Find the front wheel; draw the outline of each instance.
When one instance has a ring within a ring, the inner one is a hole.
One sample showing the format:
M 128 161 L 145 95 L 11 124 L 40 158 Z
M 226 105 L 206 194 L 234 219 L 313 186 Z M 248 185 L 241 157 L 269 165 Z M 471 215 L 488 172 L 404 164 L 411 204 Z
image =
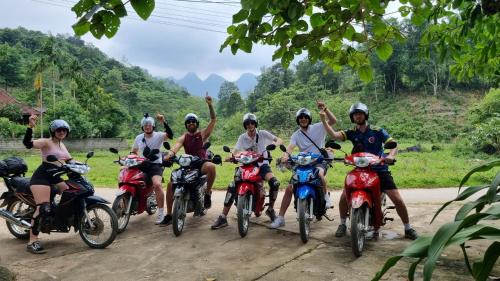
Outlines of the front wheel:
M 27 222 L 31 225 L 31 218 L 34 212 L 34 208 L 18 199 L 19 198 L 15 198 L 7 205 L 7 211 L 13 214 L 14 217 L 18 218 Z M 11 222 L 6 220 L 6 224 L 9 231 L 12 235 L 19 239 L 29 239 L 29 229 L 23 228 Z
M 147 200 L 146 211 L 148 215 L 152 215 L 156 213 L 158 205 L 157 207 L 156 195 L 155 192 L 151 192 L 147 198 Z
M 126 193 L 116 197 L 113 203 L 112 208 L 116 215 L 118 222 L 118 227 L 117 229 L 118 233 L 122 233 L 126 228 L 129 222 L 131 210 L 128 210 L 129 202 L 131 200 L 131 196 L 130 193 Z
M 105 248 L 113 242 L 117 235 L 118 221 L 116 215 L 111 208 L 104 204 L 98 203 L 88 206 L 86 210 L 88 215 L 87 217 L 84 213 L 80 219 L 79 233 L 82 239 L 90 248 L 101 249 Z
M 298 199 L 298 205 L 297 203 L 298 209 L 299 226 L 300 232 L 300 236 L 303 243 L 307 243 L 309 238 L 310 228 L 310 221 L 309 219 L 310 215 L 310 211 L 309 200 L 305 199 Z
M 251 195 L 249 194 L 245 194 L 247 195 L 238 195 L 237 208 L 238 230 L 241 237 L 245 237 L 247 234 L 249 226 L 249 219 L 251 211 L 250 200 Z
M 365 241 L 365 229 L 366 231 L 365 218 L 366 206 L 364 206 L 355 209 L 351 209 L 351 233 L 352 249 L 355 256 L 358 257 L 362 255 L 362 253 Z
M 182 234 L 183 229 L 185 222 L 186 216 L 185 209 L 186 211 L 185 205 L 187 204 L 187 200 L 184 200 L 183 196 L 179 196 L 174 199 L 173 208 L 172 219 L 173 231 L 176 237 Z

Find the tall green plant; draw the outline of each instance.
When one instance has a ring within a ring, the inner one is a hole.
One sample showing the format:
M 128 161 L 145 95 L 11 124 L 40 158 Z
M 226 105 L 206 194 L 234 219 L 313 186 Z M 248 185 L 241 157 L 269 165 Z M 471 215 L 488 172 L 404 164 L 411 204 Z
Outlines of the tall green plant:
M 413 242 L 399 255 L 389 258 L 381 269 L 371 281 L 380 280 L 384 274 L 402 258 L 407 257 L 418 259 L 410 265 L 408 271 L 408 280 L 414 280 L 414 274 L 418 265 L 424 261 L 423 273 L 424 281 L 431 280 L 437 259 L 446 248 L 453 245 L 459 245 L 462 250 L 465 263 L 469 273 L 474 279 L 479 281 L 486 280 L 500 254 L 500 229 L 487 222 L 500 219 L 500 171 L 489 185 L 468 187 L 460 193 L 461 188 L 474 173 L 487 171 L 496 166 L 500 166 L 500 160 L 495 160 L 475 168 L 468 172 L 461 181 L 458 196 L 454 199 L 445 203 L 435 214 L 431 222 L 450 204 L 457 201 L 462 201 L 481 191 L 486 190 L 486 194 L 482 195 L 476 200 L 465 203 L 457 212 L 454 221 L 442 225 L 434 235 L 423 235 Z M 483 260 L 472 263 L 466 251 L 466 241 L 485 239 L 493 241 L 484 253 Z

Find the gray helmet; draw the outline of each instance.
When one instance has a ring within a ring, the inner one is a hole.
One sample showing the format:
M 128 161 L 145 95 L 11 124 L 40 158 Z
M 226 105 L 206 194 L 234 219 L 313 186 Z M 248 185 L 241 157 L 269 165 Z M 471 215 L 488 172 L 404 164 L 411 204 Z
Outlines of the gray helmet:
M 369 112 L 368 107 L 363 103 L 359 102 L 352 105 L 351 106 L 349 110 L 349 116 L 352 123 L 354 123 L 353 117 L 354 113 L 359 112 L 364 113 L 367 121 L 369 118 Z
M 51 136 L 54 136 L 55 132 L 59 129 L 66 129 L 68 135 L 71 130 L 69 124 L 65 121 L 61 119 L 56 119 L 51 122 L 49 126 L 49 129 Z
M 245 123 L 249 121 L 254 121 L 255 123 L 256 128 L 258 125 L 258 121 L 256 115 L 252 113 L 246 113 L 243 117 L 243 125 L 246 130 L 246 128 Z
M 312 116 L 310 111 L 309 110 L 305 108 L 302 108 L 298 110 L 296 114 L 296 121 L 297 125 L 301 125 L 299 123 L 299 117 L 304 116 L 306 116 L 309 120 L 309 124 L 311 124 L 312 120 Z
M 142 128 L 146 125 L 152 125 L 154 129 L 155 125 L 155 121 L 153 117 L 150 117 L 148 113 L 146 113 L 141 121 L 141 128 L 144 129 Z
M 195 121 L 197 125 L 198 128 L 199 124 L 199 121 L 197 115 L 193 113 L 190 113 L 186 114 L 186 115 L 184 119 L 185 126 L 187 129 L 187 125 L 188 121 Z

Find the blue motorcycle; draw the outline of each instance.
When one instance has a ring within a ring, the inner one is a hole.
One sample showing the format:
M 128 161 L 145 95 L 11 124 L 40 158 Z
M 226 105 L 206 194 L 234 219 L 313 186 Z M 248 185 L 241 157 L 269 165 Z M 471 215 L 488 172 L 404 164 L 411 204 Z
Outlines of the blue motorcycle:
M 293 175 L 291 181 L 294 192 L 294 203 L 297 214 L 297 218 L 299 222 L 300 235 L 303 243 L 308 243 L 310 228 L 310 222 L 316 217 L 319 221 L 326 212 L 325 207 L 325 201 L 321 183 L 321 180 L 315 167 L 317 163 L 327 162 L 328 163 L 332 161 L 332 159 L 326 158 L 319 154 L 307 152 L 302 152 L 294 156 L 290 156 L 288 161 L 293 170 Z M 279 148 L 284 152 L 286 152 L 286 148 L 283 146 Z

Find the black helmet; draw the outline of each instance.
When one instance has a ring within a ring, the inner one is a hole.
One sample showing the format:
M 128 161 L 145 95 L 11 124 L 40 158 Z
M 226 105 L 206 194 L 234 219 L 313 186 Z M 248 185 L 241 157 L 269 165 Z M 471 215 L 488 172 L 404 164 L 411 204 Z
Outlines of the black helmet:
M 190 121 L 195 121 L 198 129 L 199 125 L 199 121 L 197 115 L 196 115 L 193 113 L 189 113 L 186 115 L 185 116 L 184 121 L 186 129 L 187 127 L 187 123 Z
M 258 121 L 256 115 L 252 113 L 246 113 L 243 118 L 243 125 L 246 130 L 246 128 L 245 123 L 249 121 L 251 121 L 255 122 L 255 127 L 259 126 L 258 125 Z
M 310 125 L 312 121 L 312 117 L 311 113 L 308 109 L 304 108 L 302 108 L 298 110 L 296 114 L 296 121 L 297 125 L 300 125 L 299 121 L 299 117 L 304 116 L 306 116 L 308 118 L 309 122 L 308 124 Z
M 349 116 L 352 123 L 354 123 L 353 117 L 354 113 L 360 112 L 365 114 L 365 117 L 367 121 L 369 118 L 369 112 L 368 107 L 363 103 L 359 102 L 352 105 L 351 106 L 349 110 Z
M 145 113 L 143 119 L 141 121 L 141 129 L 144 130 L 143 127 L 146 125 L 152 125 L 154 131 L 155 125 L 155 121 L 153 117 L 150 117 L 148 113 Z
M 66 129 L 68 135 L 71 130 L 69 124 L 65 121 L 61 119 L 56 119 L 51 122 L 49 126 L 49 131 L 52 137 L 55 135 L 56 130 L 61 129 Z

